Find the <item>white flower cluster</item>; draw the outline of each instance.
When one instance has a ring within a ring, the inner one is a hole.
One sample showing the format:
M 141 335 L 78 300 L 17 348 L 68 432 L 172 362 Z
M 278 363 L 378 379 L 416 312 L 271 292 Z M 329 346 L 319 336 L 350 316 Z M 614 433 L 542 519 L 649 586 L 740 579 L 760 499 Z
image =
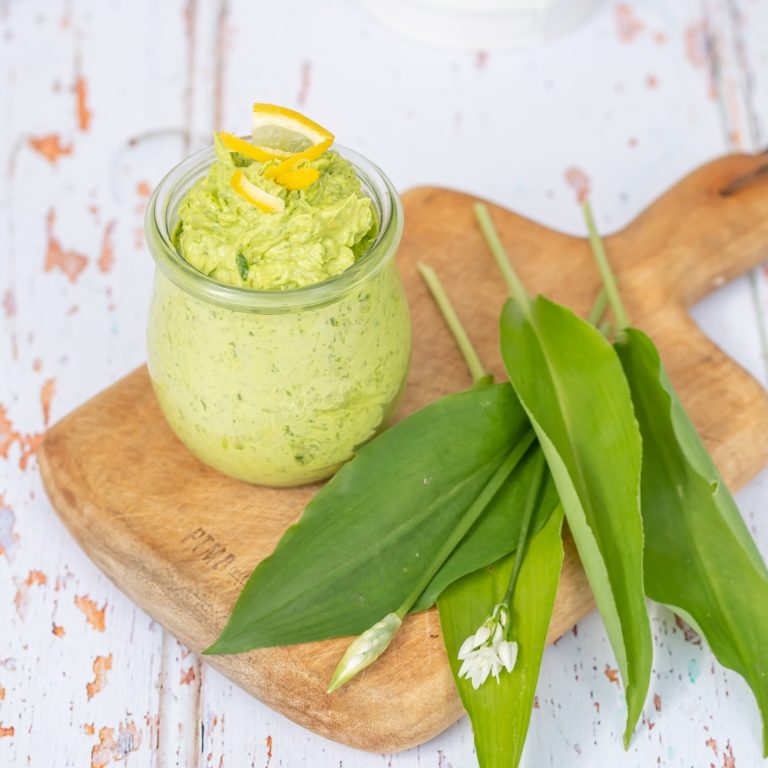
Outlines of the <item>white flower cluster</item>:
M 506 604 L 502 603 L 496 605 L 491 615 L 483 623 L 475 633 L 467 638 L 461 646 L 457 658 L 463 662 L 459 672 L 459 677 L 471 680 L 474 689 L 478 689 L 491 674 L 498 683 L 501 670 L 505 669 L 510 673 L 513 669 L 517 658 L 518 646 L 516 642 L 506 640 L 509 618 L 509 611 Z

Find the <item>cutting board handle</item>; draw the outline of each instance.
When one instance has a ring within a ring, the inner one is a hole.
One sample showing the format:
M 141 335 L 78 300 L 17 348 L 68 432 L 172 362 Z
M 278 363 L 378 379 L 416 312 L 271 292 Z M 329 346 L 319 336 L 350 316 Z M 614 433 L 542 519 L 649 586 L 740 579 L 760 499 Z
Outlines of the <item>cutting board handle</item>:
M 607 240 L 610 252 L 624 254 L 630 270 L 653 275 L 659 288 L 659 277 L 666 288 L 666 298 L 688 307 L 719 286 L 768 259 L 768 153 L 756 155 L 730 155 L 711 162 L 691 174 L 655 202 L 626 228 Z

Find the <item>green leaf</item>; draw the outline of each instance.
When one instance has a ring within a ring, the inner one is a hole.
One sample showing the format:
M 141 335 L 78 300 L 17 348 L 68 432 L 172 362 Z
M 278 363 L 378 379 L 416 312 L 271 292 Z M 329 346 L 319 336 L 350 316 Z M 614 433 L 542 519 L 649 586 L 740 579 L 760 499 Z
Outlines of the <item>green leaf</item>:
M 630 328 L 616 345 L 631 391 L 644 445 L 642 480 L 642 511 L 645 523 L 645 583 L 648 596 L 682 614 L 702 633 L 721 664 L 741 674 L 753 690 L 763 717 L 764 750 L 768 756 L 768 571 L 734 501 L 683 408 L 665 372 L 653 342 L 642 332 Z
M 257 566 L 242 592 L 225 629 L 208 653 L 237 653 L 254 648 L 298 643 L 357 634 L 397 609 L 428 572 L 436 553 L 509 452 L 530 430 L 527 418 L 509 384 L 482 386 L 444 398 L 415 413 L 367 444 L 310 502 L 298 523 L 286 531 L 273 554 Z M 493 561 L 498 543 L 492 541 L 485 564 Z M 510 535 L 506 552 L 517 544 Z M 485 514 L 499 508 L 495 500 Z
M 652 644 L 643 586 L 643 532 L 639 502 L 641 455 L 641 441 L 628 386 L 615 350 L 593 327 L 563 307 L 539 297 L 522 309 L 510 300 L 505 304 L 501 321 L 502 354 L 510 380 L 530 418 L 548 462 L 579 554 L 604 622 L 625 686 L 628 711 L 625 746 L 641 713 L 650 682 Z
M 510 615 L 512 623 L 511 639 L 515 639 L 519 645 L 516 665 L 511 673 L 501 672 L 498 683 L 492 677 L 475 691 L 470 681 L 458 677 L 459 668 L 458 651 L 464 640 L 478 628 L 492 609 L 504 596 L 514 564 L 514 556 L 510 555 L 489 568 L 480 569 L 449 586 L 438 599 L 441 627 L 452 670 L 461 699 L 473 725 L 476 750 L 481 768 L 514 768 L 520 761 L 528 728 L 538 676 L 560 576 L 563 557 L 561 530 L 563 514 L 559 505 L 538 533 L 531 538 L 522 565 L 513 596 Z
M 457 579 L 501 558 L 515 549 L 520 534 L 521 514 L 533 476 L 536 454 L 540 449 L 536 446 L 529 452 L 499 491 L 492 503 L 433 579 L 414 606 L 413 611 L 423 610 L 434 604 L 438 596 L 446 587 Z M 537 532 L 546 522 L 558 503 L 557 493 L 551 476 L 548 472 L 540 501 L 531 523 L 531 533 Z

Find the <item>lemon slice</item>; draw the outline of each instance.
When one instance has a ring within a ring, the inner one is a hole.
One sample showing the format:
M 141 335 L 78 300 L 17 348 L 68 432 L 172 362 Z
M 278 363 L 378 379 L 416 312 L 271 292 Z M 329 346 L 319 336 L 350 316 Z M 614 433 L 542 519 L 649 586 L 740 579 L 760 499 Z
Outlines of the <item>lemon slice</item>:
M 265 213 L 270 213 L 283 212 L 285 207 L 284 201 L 280 198 L 265 191 L 250 181 L 242 170 L 236 170 L 232 176 L 231 185 L 234 190 L 242 197 Z
M 311 161 L 318 158 L 328 150 L 332 144 L 334 139 L 331 137 L 300 152 L 295 153 L 276 165 L 271 166 L 265 170 L 264 175 L 269 178 L 275 178 L 293 170 L 301 161 Z
M 295 170 L 290 170 L 275 178 L 275 181 L 282 186 L 290 190 L 299 190 L 307 188 L 315 182 L 320 176 L 320 171 L 311 167 L 305 167 Z
M 266 162 L 276 159 L 282 159 L 286 157 L 291 157 L 290 153 L 276 152 L 272 150 L 255 145 L 232 134 L 224 132 L 219 132 L 218 135 L 223 145 L 230 151 L 239 153 L 248 158 L 254 160 L 261 162 Z
M 299 152 L 310 146 L 334 139 L 333 134 L 321 126 L 300 113 L 287 108 L 269 104 L 255 103 L 253 107 L 252 122 L 252 134 L 255 145 L 291 152 Z
M 253 144 L 253 146 L 262 151 L 271 155 L 277 159 L 286 159 L 293 156 L 296 153 L 272 147 Z

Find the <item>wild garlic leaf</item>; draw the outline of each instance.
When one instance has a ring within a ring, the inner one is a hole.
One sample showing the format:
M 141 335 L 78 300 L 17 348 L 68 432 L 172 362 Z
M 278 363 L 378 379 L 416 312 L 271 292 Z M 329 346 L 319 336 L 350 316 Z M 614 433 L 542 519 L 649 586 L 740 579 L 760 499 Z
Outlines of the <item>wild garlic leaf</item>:
M 521 511 L 524 506 L 530 485 L 533 479 L 536 452 L 542 450 L 534 445 L 500 490 L 482 516 L 432 580 L 413 608 L 414 612 L 430 607 L 445 588 L 457 579 L 501 558 L 515 549 L 519 538 L 521 523 Z M 546 522 L 558 503 L 557 493 L 550 474 L 546 473 L 547 477 L 538 506 L 531 522 L 531 533 L 537 532 Z
M 615 350 L 594 328 L 567 309 L 538 296 L 524 309 L 509 299 L 500 318 L 502 354 L 509 378 L 530 418 L 548 462 L 570 528 L 608 634 L 624 682 L 628 709 L 625 746 L 641 713 L 650 681 L 652 644 L 643 586 L 643 532 L 639 501 L 641 457 L 641 440 L 625 378 Z
M 615 346 L 629 383 L 644 445 L 641 493 L 645 532 L 645 583 L 648 596 L 683 614 L 704 636 L 719 662 L 743 675 L 758 701 L 764 725 L 764 750 L 768 756 L 768 571 L 733 499 L 708 454 L 669 381 L 653 342 L 643 332 L 630 328 Z
M 509 384 L 481 386 L 446 397 L 414 413 L 369 443 L 310 501 L 299 522 L 285 532 L 273 554 L 257 566 L 244 588 L 221 635 L 207 653 L 235 653 L 261 647 L 299 643 L 361 633 L 391 611 L 396 610 L 428 571 L 436 553 L 511 449 L 530 431 L 528 420 Z M 494 559 L 492 547 L 486 564 Z
M 482 568 L 452 584 L 438 598 L 441 626 L 452 671 L 463 704 L 471 720 L 480 768 L 516 768 L 520 760 L 529 724 L 538 676 L 563 562 L 563 547 L 561 535 L 563 512 L 558 505 L 544 525 L 530 540 L 514 592 L 510 612 L 512 628 L 510 638 L 518 643 L 517 660 L 511 673 L 501 671 L 498 682 L 490 678 L 476 690 L 469 680 L 458 678 L 459 667 L 458 652 L 463 642 L 482 622 L 493 606 L 503 598 L 513 569 L 514 555 L 508 556 L 491 567 Z

